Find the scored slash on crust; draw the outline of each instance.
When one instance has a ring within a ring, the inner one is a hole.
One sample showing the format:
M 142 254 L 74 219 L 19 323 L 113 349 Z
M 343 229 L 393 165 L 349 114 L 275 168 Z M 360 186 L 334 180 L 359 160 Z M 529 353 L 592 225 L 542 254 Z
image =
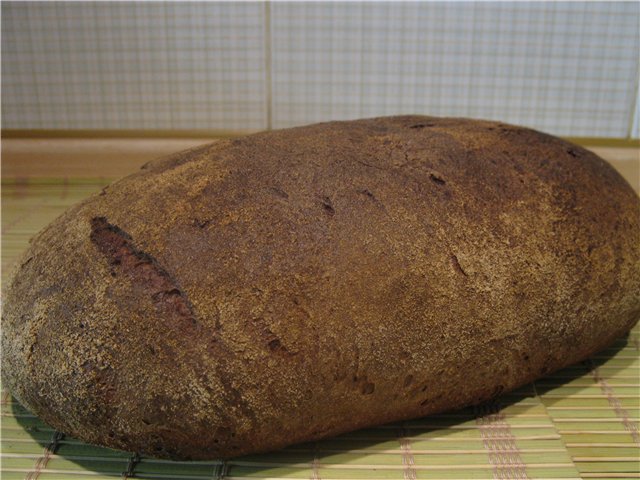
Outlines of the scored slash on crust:
M 113 276 L 123 275 L 129 278 L 133 288 L 140 293 L 150 296 L 156 309 L 161 313 L 174 321 L 186 321 L 193 324 L 197 324 L 196 318 L 193 312 L 193 308 L 186 296 L 171 277 L 151 255 L 135 247 L 132 238 L 127 232 L 108 222 L 105 217 L 94 217 L 91 221 L 91 231 L 90 238 L 107 260 L 112 269 L 111 271 Z

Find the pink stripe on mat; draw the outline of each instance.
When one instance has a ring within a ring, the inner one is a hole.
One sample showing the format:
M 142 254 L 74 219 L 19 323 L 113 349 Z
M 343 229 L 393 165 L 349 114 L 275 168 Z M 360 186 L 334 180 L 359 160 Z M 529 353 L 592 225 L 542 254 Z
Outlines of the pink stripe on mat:
M 507 421 L 498 404 L 491 402 L 474 408 L 476 415 L 476 420 L 485 449 L 489 451 L 489 460 L 493 467 L 493 478 L 497 480 L 530 479 L 526 471 L 526 467 L 516 443 L 516 438 L 513 434 Z
M 318 449 L 318 445 L 317 441 L 314 445 L 314 458 L 311 464 L 312 472 L 310 479 L 311 480 L 321 480 L 321 477 L 319 471 Z
M 417 480 L 417 473 L 415 469 L 415 460 L 412 453 L 411 445 L 411 441 L 408 437 L 407 429 L 403 426 L 400 430 L 398 439 L 402 453 L 403 475 L 404 480 Z
M 588 360 L 592 368 L 591 374 L 603 393 L 607 398 L 609 404 L 613 409 L 616 415 L 621 421 L 624 427 L 630 434 L 635 444 L 640 445 L 640 433 L 637 425 L 634 421 L 630 420 L 628 411 L 623 406 L 619 398 L 615 394 L 614 390 L 600 374 L 598 367 L 594 364 L 593 360 Z
M 59 442 L 64 438 L 64 434 L 56 430 L 52 435 L 50 442 L 45 449 L 42 456 L 37 459 L 34 466 L 33 470 L 25 476 L 25 480 L 37 480 L 40 475 L 47 465 L 51 457 L 55 453 L 59 446 Z
M 229 469 L 229 465 L 226 460 L 223 460 L 222 463 L 217 466 L 214 474 L 215 480 L 223 480 L 227 477 Z
M 124 480 L 132 478 L 135 478 L 135 469 L 137 465 L 140 461 L 140 457 L 137 453 L 133 453 L 129 459 L 126 471 L 123 472 L 121 478 Z

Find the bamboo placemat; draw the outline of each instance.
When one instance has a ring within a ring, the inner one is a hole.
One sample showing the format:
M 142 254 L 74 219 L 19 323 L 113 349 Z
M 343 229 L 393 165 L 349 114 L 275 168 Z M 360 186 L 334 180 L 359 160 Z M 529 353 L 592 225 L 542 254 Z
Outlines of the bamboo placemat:
M 2 479 L 71 479 L 134 478 L 157 479 L 379 479 L 519 479 L 640 478 L 638 420 L 640 407 L 639 380 L 640 327 L 636 327 L 630 335 L 588 361 L 563 370 L 503 396 L 493 404 L 354 432 L 311 444 L 297 445 L 278 452 L 244 457 L 225 462 L 170 462 L 151 459 L 85 444 L 51 429 L 16 403 L 6 391 L 2 391 L 2 435 L 0 453 Z M 20 180 L 5 178 L 2 183 L 2 280 L 6 280 L 11 265 L 28 243 L 29 238 L 72 204 L 99 190 L 109 180 L 92 178 L 54 179 L 24 178 Z

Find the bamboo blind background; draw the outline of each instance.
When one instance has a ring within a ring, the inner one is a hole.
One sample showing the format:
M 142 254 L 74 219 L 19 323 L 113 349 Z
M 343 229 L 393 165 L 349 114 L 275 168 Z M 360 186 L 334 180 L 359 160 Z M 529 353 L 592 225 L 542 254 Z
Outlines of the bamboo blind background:
M 318 121 L 404 113 L 480 117 L 521 124 L 565 136 L 638 138 L 638 75 L 640 52 L 640 2 L 448 2 L 307 3 L 197 2 L 2 2 L 2 116 L 4 129 L 228 130 L 241 131 L 286 127 Z

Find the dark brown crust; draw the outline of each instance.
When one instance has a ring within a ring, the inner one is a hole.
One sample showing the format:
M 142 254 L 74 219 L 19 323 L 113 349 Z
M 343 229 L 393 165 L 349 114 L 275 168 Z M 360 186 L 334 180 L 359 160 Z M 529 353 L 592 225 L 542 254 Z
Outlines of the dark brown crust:
M 460 119 L 407 116 L 321 124 L 255 135 L 209 145 L 156 161 L 70 210 L 35 237 L 5 294 L 2 336 L 4 380 L 20 401 L 56 428 L 87 441 L 161 457 L 207 459 L 269 450 L 366 426 L 425 415 L 481 402 L 594 353 L 630 329 L 640 315 L 640 201 L 630 187 L 607 163 L 589 151 L 542 133 L 499 123 Z

